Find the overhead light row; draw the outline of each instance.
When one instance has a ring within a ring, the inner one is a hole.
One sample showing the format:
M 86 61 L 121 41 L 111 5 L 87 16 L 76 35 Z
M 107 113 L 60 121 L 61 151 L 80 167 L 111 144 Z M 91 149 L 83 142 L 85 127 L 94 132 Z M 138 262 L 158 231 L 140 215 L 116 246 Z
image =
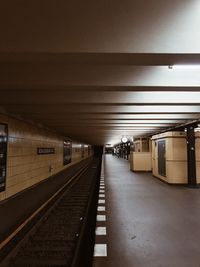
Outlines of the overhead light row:
M 169 65 L 168 68 L 171 69 L 175 69 L 190 70 L 197 70 L 199 69 L 200 71 L 200 64 L 186 64 L 184 65 L 179 64 L 175 65 Z

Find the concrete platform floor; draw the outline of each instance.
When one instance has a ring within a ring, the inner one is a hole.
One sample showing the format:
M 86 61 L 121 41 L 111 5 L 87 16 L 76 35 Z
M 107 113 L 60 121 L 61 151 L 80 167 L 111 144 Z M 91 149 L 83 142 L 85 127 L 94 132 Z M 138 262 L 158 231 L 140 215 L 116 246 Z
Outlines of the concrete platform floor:
M 127 160 L 117 158 L 111 155 L 105 155 L 105 166 L 106 218 L 107 218 L 106 225 L 107 233 L 105 241 L 107 244 L 107 257 L 95 257 L 93 267 L 200 267 L 200 189 L 191 189 L 180 186 L 170 186 L 152 177 L 151 173 L 134 173 L 129 170 L 129 164 Z

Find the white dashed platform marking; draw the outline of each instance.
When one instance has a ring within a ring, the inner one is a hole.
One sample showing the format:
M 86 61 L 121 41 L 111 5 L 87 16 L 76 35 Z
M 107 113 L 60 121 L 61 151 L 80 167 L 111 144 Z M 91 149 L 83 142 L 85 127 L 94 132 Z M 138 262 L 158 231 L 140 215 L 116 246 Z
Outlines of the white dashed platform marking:
M 106 215 L 97 215 L 97 221 L 106 221 Z
M 103 199 L 99 199 L 98 202 L 100 204 L 105 204 L 105 200 Z
M 96 235 L 106 235 L 106 227 L 96 227 L 96 232 L 95 230 Z
M 98 206 L 97 209 L 97 211 L 105 211 L 105 206 Z
M 99 190 L 99 193 L 105 193 L 105 190 Z
M 106 257 L 107 255 L 107 244 L 95 244 L 94 249 L 94 257 Z
M 105 209 L 106 211 L 105 204 L 105 190 L 104 171 L 104 160 L 103 158 L 102 163 L 101 174 L 99 188 L 99 195 L 97 211 L 97 216 L 96 218 L 97 224 L 95 232 L 96 236 L 94 248 L 94 257 L 107 257 L 107 251 L 106 236 L 107 232 L 106 225 L 106 220 Z

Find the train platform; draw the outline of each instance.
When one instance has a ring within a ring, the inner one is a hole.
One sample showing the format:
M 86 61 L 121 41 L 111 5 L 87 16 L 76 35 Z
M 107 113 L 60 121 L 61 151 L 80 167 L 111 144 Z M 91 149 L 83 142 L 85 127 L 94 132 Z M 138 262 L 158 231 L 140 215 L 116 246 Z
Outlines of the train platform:
M 153 177 L 151 173 L 139 172 L 131 172 L 129 169 L 129 161 L 109 155 L 104 155 L 104 169 L 101 175 L 101 186 L 99 196 L 99 200 L 104 199 L 104 204 L 99 203 L 96 229 L 96 241 L 94 253 L 93 267 L 152 267 L 200 267 L 200 232 L 199 228 L 200 216 L 199 206 L 200 204 L 200 190 L 188 188 L 183 186 L 174 186 L 168 185 Z M 98 220 L 104 218 L 104 221 Z M 106 208 L 99 208 L 101 206 Z

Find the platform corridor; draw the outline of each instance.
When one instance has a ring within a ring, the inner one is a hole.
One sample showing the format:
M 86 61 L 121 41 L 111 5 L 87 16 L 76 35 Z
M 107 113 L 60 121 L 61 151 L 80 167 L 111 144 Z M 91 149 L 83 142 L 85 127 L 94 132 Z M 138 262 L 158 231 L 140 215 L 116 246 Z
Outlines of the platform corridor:
M 94 262 L 93 267 L 194 267 L 200 267 L 200 189 L 191 189 L 181 186 L 170 186 L 153 177 L 150 173 L 139 172 L 135 173 L 130 171 L 128 161 L 109 155 L 104 155 L 105 177 L 106 235 L 105 239 L 107 244 L 107 257 L 94 257 Z

